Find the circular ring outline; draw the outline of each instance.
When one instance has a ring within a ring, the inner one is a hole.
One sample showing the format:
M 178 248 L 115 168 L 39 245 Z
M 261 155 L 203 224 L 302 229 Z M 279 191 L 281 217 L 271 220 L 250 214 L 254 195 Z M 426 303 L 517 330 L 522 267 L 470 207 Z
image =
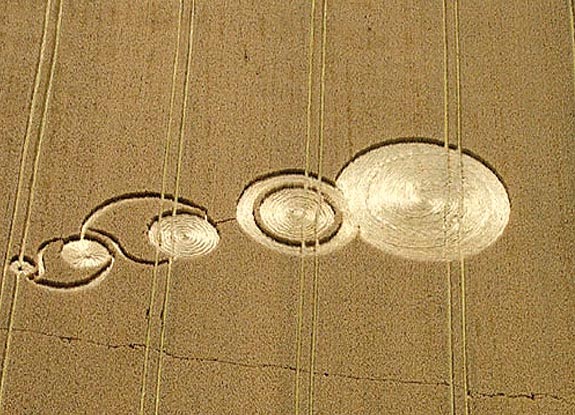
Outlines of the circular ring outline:
M 262 245 L 281 253 L 295 256 L 326 255 L 346 245 L 356 237 L 358 229 L 353 222 L 352 217 L 347 207 L 347 203 L 341 191 L 334 186 L 324 181 L 320 181 L 316 178 L 299 173 L 289 173 L 285 174 L 268 176 L 252 183 L 243 192 L 238 202 L 236 212 L 236 218 L 241 229 L 253 239 Z M 317 189 L 319 193 L 328 197 L 331 205 L 336 213 L 341 212 L 341 225 L 330 239 L 318 245 L 309 246 L 300 244 L 296 246 L 283 243 L 271 237 L 261 229 L 256 222 L 255 210 L 257 207 L 256 202 L 262 199 L 261 195 L 268 195 L 282 188 L 303 186 Z

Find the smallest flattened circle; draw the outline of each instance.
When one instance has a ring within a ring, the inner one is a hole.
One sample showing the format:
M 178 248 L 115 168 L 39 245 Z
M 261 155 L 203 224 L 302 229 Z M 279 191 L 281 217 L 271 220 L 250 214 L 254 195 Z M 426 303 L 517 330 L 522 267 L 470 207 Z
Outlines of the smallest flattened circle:
M 104 266 L 112 259 L 112 255 L 104 245 L 94 240 L 81 238 L 77 240 L 70 241 L 64 244 L 61 251 L 61 256 L 65 262 L 73 268 L 80 269 L 98 268 Z
M 214 226 L 204 217 L 195 214 L 183 213 L 161 217 L 152 223 L 148 232 L 149 242 L 163 253 L 173 258 L 189 258 L 207 255 L 215 249 L 220 240 L 219 234 Z
M 25 259 L 21 261 L 17 258 L 18 259 L 13 260 L 8 269 L 13 273 L 17 275 L 22 275 L 28 278 L 32 277 L 36 271 L 36 267 L 31 263 Z
M 264 178 L 247 187 L 241 195 L 236 212 L 238 223 L 243 231 L 259 243 L 267 247 L 288 255 L 322 255 L 330 253 L 350 242 L 356 236 L 357 228 L 352 222 L 345 199 L 338 189 L 327 183 L 303 174 L 292 173 Z M 316 237 L 319 244 L 315 246 Z

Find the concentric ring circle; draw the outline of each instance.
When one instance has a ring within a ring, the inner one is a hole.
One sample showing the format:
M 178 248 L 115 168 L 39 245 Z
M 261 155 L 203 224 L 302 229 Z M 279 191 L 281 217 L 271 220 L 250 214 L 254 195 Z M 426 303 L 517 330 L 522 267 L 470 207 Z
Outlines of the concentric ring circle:
M 242 230 L 262 245 L 285 254 L 296 255 L 325 255 L 345 245 L 355 237 L 357 229 L 351 220 L 345 200 L 339 190 L 330 184 L 302 174 L 293 173 L 268 177 L 254 183 L 245 189 L 239 200 L 236 214 L 238 222 Z M 316 251 L 316 239 L 319 244 Z
M 149 241 L 162 252 L 171 257 L 176 258 L 188 258 L 206 255 L 213 251 L 221 240 L 215 227 L 204 217 L 195 214 L 183 213 L 178 214 L 164 216 L 154 222 L 151 226 L 148 233 Z
M 266 234 L 289 245 L 301 246 L 302 241 L 309 246 L 315 244 L 316 235 L 320 241 L 330 239 L 337 230 L 341 224 L 341 213 L 337 212 L 334 207 L 313 188 L 295 187 L 289 187 L 276 190 L 257 201 L 255 205 L 260 207 L 255 210 L 256 223 Z
M 457 151 L 433 144 L 421 143 L 400 143 L 382 146 L 361 155 L 344 168 L 337 180 L 337 185 L 344 194 L 360 228 L 360 235 L 365 241 L 386 252 L 410 259 L 428 261 L 448 261 L 476 254 L 492 244 L 502 233 L 508 222 L 510 211 L 509 199 L 504 186 L 495 174 L 481 162 L 465 153 L 460 156 Z

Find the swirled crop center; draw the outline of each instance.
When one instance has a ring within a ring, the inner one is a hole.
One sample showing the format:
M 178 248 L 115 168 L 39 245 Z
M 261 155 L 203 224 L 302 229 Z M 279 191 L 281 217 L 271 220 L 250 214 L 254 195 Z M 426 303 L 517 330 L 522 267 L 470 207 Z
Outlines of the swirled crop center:
M 337 185 L 343 192 L 360 228 L 360 236 L 367 242 L 389 253 L 416 260 L 443 261 L 476 254 L 492 244 L 502 233 L 508 222 L 510 210 L 509 200 L 505 188 L 496 175 L 485 165 L 471 156 L 434 144 L 418 143 L 402 143 L 381 146 L 354 159 L 338 176 Z
M 300 174 L 288 174 L 268 177 L 254 183 L 245 190 L 240 199 L 237 210 L 238 223 L 245 232 L 260 244 L 287 254 L 306 255 L 315 253 L 325 254 L 346 244 L 355 236 L 356 228 L 352 225 L 345 201 L 340 191 L 328 183 Z

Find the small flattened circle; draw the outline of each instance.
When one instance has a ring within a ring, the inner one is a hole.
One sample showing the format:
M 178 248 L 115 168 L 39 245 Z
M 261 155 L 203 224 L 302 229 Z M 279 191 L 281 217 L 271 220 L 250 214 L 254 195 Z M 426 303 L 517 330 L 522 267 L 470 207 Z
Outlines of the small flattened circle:
M 89 239 L 80 239 L 66 242 L 62 248 L 61 255 L 65 262 L 73 268 L 79 269 L 98 268 L 103 266 L 109 262 L 112 258 L 111 254 L 104 245 L 97 241 Z

